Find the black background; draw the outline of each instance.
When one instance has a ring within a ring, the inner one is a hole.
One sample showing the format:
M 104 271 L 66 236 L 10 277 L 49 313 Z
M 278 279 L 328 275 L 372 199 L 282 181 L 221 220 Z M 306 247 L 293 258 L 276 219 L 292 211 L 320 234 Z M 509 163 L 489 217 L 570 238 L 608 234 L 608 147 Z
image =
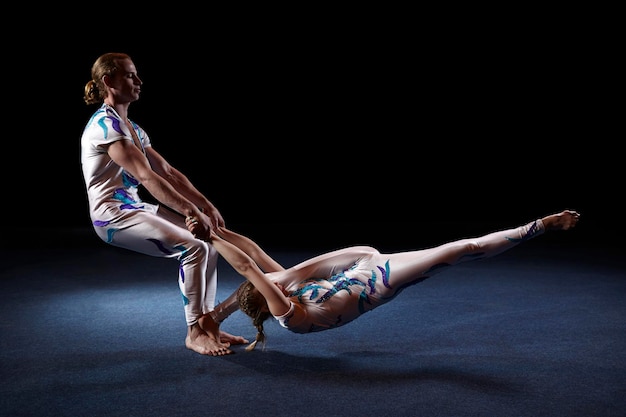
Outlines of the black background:
M 617 134 L 609 127 L 618 111 L 603 95 L 614 88 L 610 60 L 584 21 L 572 24 L 537 18 L 530 21 L 493 20 L 488 24 L 463 20 L 463 14 L 407 16 L 402 12 L 377 16 L 373 9 L 370 14 L 333 19 L 331 14 L 313 19 L 298 13 L 289 19 L 256 20 L 250 12 L 243 21 L 231 14 L 222 19 L 216 15 L 156 21 L 128 16 L 94 15 L 66 26 L 58 21 L 34 22 L 38 29 L 27 38 L 28 24 L 9 33 L 4 62 L 5 106 L 9 104 L 4 156 L 5 181 L 4 208 L 10 228 L 73 228 L 90 227 L 80 165 L 80 135 L 85 124 L 97 106 L 85 106 L 82 97 L 92 64 L 101 53 L 116 51 L 130 53 L 144 83 L 141 99 L 130 106 L 130 117 L 148 132 L 156 149 L 184 173 L 219 207 L 230 227 L 282 225 L 292 233 L 307 224 L 326 240 L 333 239 L 333 227 L 356 224 L 382 235 L 397 234 L 397 225 L 452 223 L 514 225 L 566 207 L 582 211 L 587 226 L 612 238 L 620 223 L 611 221 L 621 193 L 621 161 Z

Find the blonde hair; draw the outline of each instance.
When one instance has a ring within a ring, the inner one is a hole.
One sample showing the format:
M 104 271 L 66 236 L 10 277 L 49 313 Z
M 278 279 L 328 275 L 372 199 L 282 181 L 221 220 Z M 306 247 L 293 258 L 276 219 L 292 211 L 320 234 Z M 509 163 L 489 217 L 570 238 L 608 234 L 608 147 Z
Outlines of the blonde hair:
M 119 68 L 118 61 L 126 59 L 131 59 L 130 56 L 124 53 L 106 53 L 97 58 L 91 69 L 91 80 L 86 83 L 84 90 L 84 95 L 83 100 L 87 105 L 101 103 L 106 98 L 108 94 L 104 84 L 103 77 L 106 75 L 113 76 Z
M 265 347 L 266 338 L 263 324 L 267 319 L 271 317 L 271 313 L 261 310 L 268 305 L 267 304 L 265 299 L 250 281 L 246 281 L 241 284 L 237 290 L 237 298 L 240 310 L 253 319 L 252 321 L 257 330 L 257 334 L 254 341 L 246 347 L 245 351 L 252 351 L 259 342 Z

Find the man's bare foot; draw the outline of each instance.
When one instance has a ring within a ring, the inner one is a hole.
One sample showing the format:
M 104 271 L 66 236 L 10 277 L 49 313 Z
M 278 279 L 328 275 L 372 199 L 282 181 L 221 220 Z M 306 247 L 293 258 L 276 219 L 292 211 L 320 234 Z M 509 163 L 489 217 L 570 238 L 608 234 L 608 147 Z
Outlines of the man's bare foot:
M 201 328 L 211 337 L 215 338 L 215 340 L 219 340 L 222 344 L 228 347 L 232 345 L 246 344 L 250 342 L 242 336 L 235 336 L 227 332 L 223 331 L 219 329 L 219 324 L 214 321 L 210 314 L 206 314 L 199 318 L 198 322 Z
M 220 342 L 231 345 L 248 344 L 249 342 L 250 341 L 241 336 L 235 336 L 227 332 L 220 330 L 219 333 L 220 338 Z
M 544 217 L 542 221 L 546 230 L 567 230 L 574 227 L 577 223 L 581 215 L 577 212 L 572 210 L 564 210 L 564 211 Z
M 229 349 L 229 345 L 222 343 L 214 336 L 202 329 L 198 323 L 188 327 L 188 333 L 185 340 L 185 344 L 187 348 L 203 355 L 218 356 L 228 355 L 233 353 L 233 351 Z
M 208 335 L 228 347 L 236 338 L 236 337 L 220 330 L 219 325 L 217 322 L 216 323 L 210 314 L 205 314 L 199 318 L 198 323 L 201 329 L 205 331 Z

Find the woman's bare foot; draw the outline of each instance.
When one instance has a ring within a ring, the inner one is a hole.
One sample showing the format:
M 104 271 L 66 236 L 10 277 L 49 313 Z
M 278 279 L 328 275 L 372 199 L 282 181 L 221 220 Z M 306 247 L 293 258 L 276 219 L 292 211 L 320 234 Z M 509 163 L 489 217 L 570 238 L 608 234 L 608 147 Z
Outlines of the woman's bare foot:
M 185 340 L 185 344 L 187 348 L 201 354 L 213 356 L 221 356 L 234 353 L 229 348 L 229 344 L 222 343 L 213 335 L 201 328 L 200 324 L 197 323 L 188 327 L 188 333 Z
M 227 332 L 220 330 L 219 333 L 220 338 L 220 342 L 225 343 L 223 344 L 233 345 L 248 344 L 249 342 L 250 341 L 241 336 L 235 336 Z
M 542 221 L 546 230 L 567 230 L 574 227 L 577 223 L 581 215 L 577 212 L 572 210 L 564 210 L 564 211 L 544 217 Z

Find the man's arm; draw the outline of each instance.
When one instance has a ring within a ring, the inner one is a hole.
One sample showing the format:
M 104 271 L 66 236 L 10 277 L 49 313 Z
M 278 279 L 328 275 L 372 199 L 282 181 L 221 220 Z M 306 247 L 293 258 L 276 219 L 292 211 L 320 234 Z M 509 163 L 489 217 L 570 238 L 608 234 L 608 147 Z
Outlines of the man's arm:
M 126 170 L 137 179 L 156 200 L 184 216 L 201 216 L 198 206 L 176 190 L 171 184 L 153 170 L 145 156 L 131 141 L 124 140 L 120 140 L 110 144 L 107 151 L 112 160 L 117 164 Z
M 224 220 L 221 214 L 211 201 L 206 198 L 192 183 L 187 176 L 167 162 L 165 158 L 158 153 L 153 147 L 147 147 L 145 150 L 151 169 L 164 179 L 176 190 L 183 196 L 194 204 L 213 221 L 213 227 L 225 226 Z

